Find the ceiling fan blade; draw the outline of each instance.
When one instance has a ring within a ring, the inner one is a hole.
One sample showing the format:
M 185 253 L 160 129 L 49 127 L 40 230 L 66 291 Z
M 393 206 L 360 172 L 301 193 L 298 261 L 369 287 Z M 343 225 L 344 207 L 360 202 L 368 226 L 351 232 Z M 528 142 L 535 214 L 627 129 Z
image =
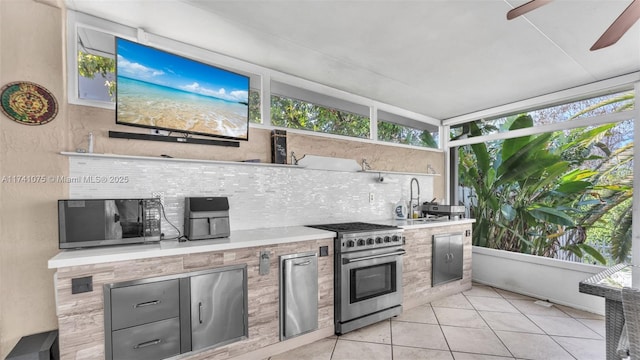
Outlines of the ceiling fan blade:
M 611 45 L 617 42 L 626 32 L 640 17 L 640 0 L 634 0 L 609 27 L 590 49 L 592 51 L 600 49 Z
M 532 0 L 511 10 L 507 14 L 507 19 L 510 20 L 529 12 L 538 8 L 552 1 L 553 0 Z

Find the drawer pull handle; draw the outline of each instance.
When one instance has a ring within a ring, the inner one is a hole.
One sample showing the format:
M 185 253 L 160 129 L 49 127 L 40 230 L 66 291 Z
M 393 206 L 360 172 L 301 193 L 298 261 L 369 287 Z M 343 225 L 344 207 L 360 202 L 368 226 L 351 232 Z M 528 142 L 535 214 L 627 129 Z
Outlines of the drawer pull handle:
M 141 349 L 146 347 L 160 344 L 163 341 L 160 339 L 156 339 L 154 340 L 153 340 L 145 342 L 138 344 L 133 347 L 135 349 Z
M 311 260 L 306 260 L 306 261 L 298 263 L 294 263 L 294 266 L 304 266 L 309 265 L 311 264 Z
M 134 305 L 134 308 L 139 308 L 147 306 L 156 305 L 160 304 L 162 302 L 159 300 L 155 300 L 153 301 L 145 302 Z
M 202 302 L 199 302 L 198 313 L 198 319 L 200 324 L 204 323 L 203 322 L 202 317 Z

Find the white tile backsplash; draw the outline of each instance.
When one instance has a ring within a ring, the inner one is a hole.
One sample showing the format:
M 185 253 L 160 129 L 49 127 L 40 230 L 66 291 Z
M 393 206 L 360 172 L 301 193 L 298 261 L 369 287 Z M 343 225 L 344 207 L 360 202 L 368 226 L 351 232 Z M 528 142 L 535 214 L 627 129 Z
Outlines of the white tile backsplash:
M 304 169 L 291 167 L 278 167 L 169 160 L 112 158 L 69 157 L 70 177 L 81 180 L 69 184 L 69 198 L 123 198 L 152 197 L 154 193 L 163 193 L 166 218 L 182 232 L 183 226 L 184 198 L 194 196 L 228 196 L 230 205 L 230 222 L 232 230 L 238 230 L 270 227 L 303 225 L 349 221 L 370 221 L 391 219 L 393 205 L 403 196 L 409 201 L 409 186 L 412 175 L 394 174 L 383 174 L 390 183 L 377 183 L 378 173 L 346 172 Z M 429 176 L 415 176 L 420 182 L 421 202 L 433 199 L 433 178 Z M 167 237 L 176 236 L 176 231 L 163 219 L 162 228 Z M 106 179 L 107 182 L 88 181 L 87 175 L 94 179 Z M 118 178 L 126 179 L 126 182 L 109 182 Z M 369 193 L 374 193 L 374 202 L 369 202 Z

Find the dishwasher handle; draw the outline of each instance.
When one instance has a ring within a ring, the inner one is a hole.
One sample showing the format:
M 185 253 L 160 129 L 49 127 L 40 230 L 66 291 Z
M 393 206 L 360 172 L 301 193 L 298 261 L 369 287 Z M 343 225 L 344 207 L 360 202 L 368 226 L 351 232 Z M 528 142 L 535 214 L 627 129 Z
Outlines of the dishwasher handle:
M 402 249 L 399 250 L 394 252 L 376 255 L 366 256 L 361 257 L 352 259 L 343 259 L 343 264 L 355 263 L 356 262 L 363 261 L 380 258 L 395 256 L 400 256 L 405 255 L 406 251 Z

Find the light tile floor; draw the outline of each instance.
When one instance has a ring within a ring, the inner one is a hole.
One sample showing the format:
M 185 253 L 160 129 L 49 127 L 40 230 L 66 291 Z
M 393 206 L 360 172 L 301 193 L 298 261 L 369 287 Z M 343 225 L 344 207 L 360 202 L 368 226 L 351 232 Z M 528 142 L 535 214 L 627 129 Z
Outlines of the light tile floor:
M 481 285 L 475 283 L 471 290 L 458 294 L 406 311 L 400 316 L 339 336 L 334 336 L 270 358 L 270 360 L 298 360 L 302 359 L 325 360 L 417 360 L 421 359 L 446 360 L 493 360 L 508 359 L 557 360 L 567 359 L 590 360 L 601 360 L 605 358 L 604 317 L 598 315 L 559 305 L 547 307 L 535 303 L 536 299 L 510 292 Z

